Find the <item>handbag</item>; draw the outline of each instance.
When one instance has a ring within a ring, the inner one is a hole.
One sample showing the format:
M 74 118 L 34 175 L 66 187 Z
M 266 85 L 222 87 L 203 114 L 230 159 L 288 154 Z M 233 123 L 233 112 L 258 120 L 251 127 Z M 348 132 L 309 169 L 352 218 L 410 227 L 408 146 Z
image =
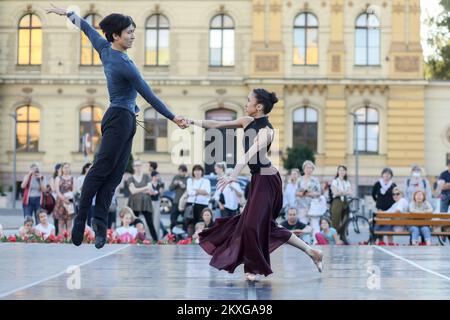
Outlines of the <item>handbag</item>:
M 188 204 L 185 209 L 184 215 L 185 219 L 194 219 L 194 208 L 195 202 L 197 198 L 197 195 L 196 195 L 192 204 Z M 203 181 L 202 182 L 199 187 L 201 190 L 201 188 Z
M 307 215 L 311 217 L 318 217 L 322 216 L 325 212 L 327 208 L 326 207 L 326 200 L 324 196 L 321 196 L 317 198 L 313 198 L 311 201 L 311 204 Z
M 54 209 L 56 202 L 54 198 L 51 193 L 52 192 L 45 191 L 47 192 L 43 192 L 42 197 L 41 203 L 41 207 L 47 211 L 47 214 L 50 214 Z

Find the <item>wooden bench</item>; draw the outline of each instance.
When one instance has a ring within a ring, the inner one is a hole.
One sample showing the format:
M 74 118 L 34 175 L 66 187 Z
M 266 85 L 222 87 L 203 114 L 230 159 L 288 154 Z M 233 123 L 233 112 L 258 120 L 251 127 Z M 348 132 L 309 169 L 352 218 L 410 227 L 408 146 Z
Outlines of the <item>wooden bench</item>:
M 409 236 L 411 235 L 409 231 L 375 231 L 375 226 L 387 225 L 396 226 L 433 226 L 450 227 L 450 219 L 450 214 L 440 213 L 396 213 L 374 212 L 372 234 L 376 235 Z M 438 237 L 450 237 L 450 228 L 449 231 L 433 231 L 431 228 L 431 235 Z

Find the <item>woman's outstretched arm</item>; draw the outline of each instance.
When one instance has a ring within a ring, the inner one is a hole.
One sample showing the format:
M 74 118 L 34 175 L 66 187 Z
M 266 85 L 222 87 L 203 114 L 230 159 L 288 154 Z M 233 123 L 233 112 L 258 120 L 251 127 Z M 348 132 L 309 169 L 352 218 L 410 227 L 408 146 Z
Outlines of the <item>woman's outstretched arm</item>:
M 244 116 L 246 117 L 242 117 L 235 120 L 226 121 L 208 120 L 194 120 L 188 119 L 188 124 L 191 124 L 207 129 L 232 128 L 245 128 L 252 120 L 253 122 L 253 118 L 248 116 Z
M 96 51 L 101 55 L 101 50 L 107 47 L 111 44 L 104 38 L 87 22 L 82 18 L 78 16 L 75 12 L 71 11 L 67 11 L 67 9 L 59 7 L 52 6 L 52 8 L 46 9 L 47 13 L 54 13 L 59 15 L 68 17 L 71 22 L 82 30 L 86 35 L 89 39 Z

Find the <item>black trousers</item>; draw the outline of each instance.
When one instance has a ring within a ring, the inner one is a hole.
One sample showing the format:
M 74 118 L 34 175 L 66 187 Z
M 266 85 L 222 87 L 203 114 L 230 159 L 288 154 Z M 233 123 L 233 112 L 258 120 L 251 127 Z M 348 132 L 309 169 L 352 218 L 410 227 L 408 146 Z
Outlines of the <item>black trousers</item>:
M 111 203 L 114 191 L 121 181 L 123 175 L 127 165 L 131 152 L 133 138 L 136 131 L 136 116 L 125 108 L 110 107 L 103 117 L 101 125 L 102 138 L 98 154 L 84 181 L 80 198 L 79 211 L 77 219 L 79 221 L 85 220 L 92 203 L 93 196 L 96 196 L 95 210 L 93 216 L 93 221 L 99 225 L 106 227 L 108 220 L 108 213 Z

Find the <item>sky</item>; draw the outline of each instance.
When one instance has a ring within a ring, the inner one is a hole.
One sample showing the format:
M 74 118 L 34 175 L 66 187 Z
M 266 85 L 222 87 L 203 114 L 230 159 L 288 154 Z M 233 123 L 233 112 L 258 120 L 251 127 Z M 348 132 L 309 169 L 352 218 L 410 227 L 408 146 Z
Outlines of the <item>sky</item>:
M 421 41 L 424 53 L 424 57 L 426 57 L 433 53 L 433 48 L 429 47 L 426 41 L 427 39 L 427 35 L 430 29 L 424 22 L 427 17 L 431 16 L 435 16 L 442 12 L 443 8 L 439 4 L 440 0 L 420 0 L 421 10 L 421 20 L 422 24 L 421 29 Z

